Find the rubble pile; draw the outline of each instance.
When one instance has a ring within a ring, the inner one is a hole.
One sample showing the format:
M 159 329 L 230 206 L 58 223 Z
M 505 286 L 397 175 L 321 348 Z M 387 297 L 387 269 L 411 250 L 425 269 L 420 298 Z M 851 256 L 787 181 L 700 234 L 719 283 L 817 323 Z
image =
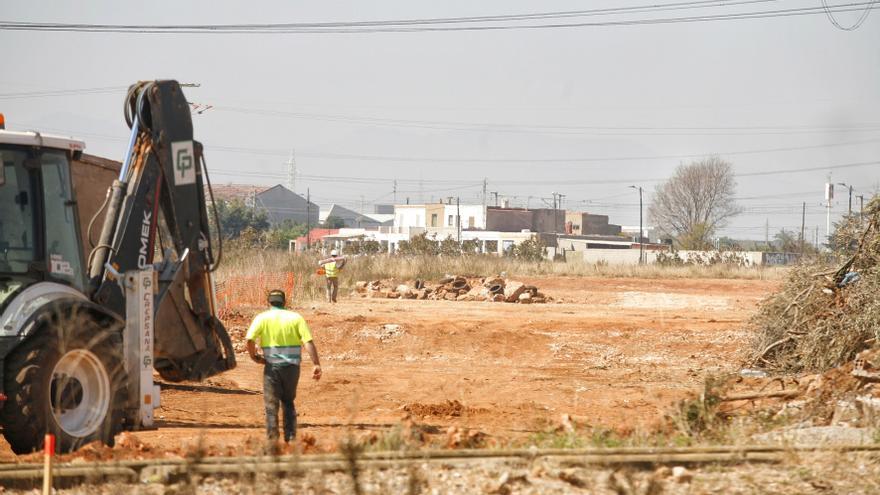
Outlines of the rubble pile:
M 838 440 L 854 443 L 871 442 L 880 425 L 880 346 L 859 353 L 853 361 L 822 373 L 797 376 L 782 376 L 754 378 L 739 378 L 728 382 L 729 389 L 721 400 L 725 404 L 719 412 L 724 416 L 750 416 L 761 410 L 762 423 L 779 425 L 775 429 L 756 436 L 755 440 L 795 440 L 802 437 L 808 439 L 818 435 L 825 441 Z
M 499 277 L 477 278 L 468 278 L 460 276 L 448 276 L 434 283 L 427 283 L 417 280 L 406 283 L 398 283 L 393 280 L 359 281 L 355 286 L 355 294 L 368 298 L 379 298 L 462 301 L 487 301 L 525 304 L 549 302 L 550 298 L 539 291 L 537 287 Z

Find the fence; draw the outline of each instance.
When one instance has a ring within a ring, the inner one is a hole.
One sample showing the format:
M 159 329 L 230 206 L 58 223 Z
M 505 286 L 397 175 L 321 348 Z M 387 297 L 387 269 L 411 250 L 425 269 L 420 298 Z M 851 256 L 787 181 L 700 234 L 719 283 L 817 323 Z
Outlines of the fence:
M 282 289 L 291 299 L 295 288 L 295 277 L 293 272 L 278 272 L 276 273 L 261 273 L 257 275 L 232 275 L 221 281 L 216 282 L 216 297 L 218 308 L 218 314 L 221 319 L 226 317 L 233 311 L 242 306 L 265 306 L 268 292 L 275 289 Z

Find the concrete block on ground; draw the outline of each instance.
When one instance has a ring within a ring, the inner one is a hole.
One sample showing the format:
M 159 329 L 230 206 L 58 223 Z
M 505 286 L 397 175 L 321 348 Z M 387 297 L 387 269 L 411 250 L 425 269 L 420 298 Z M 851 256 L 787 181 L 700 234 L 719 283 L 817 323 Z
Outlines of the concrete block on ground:
M 521 294 L 525 291 L 525 285 L 522 283 L 509 281 L 506 285 L 504 289 L 504 297 L 507 302 L 516 302 Z

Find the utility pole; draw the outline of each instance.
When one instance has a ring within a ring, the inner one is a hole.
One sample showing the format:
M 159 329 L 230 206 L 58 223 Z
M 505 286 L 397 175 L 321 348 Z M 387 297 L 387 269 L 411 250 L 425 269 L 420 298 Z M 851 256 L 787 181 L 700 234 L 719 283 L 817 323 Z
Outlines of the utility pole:
M 853 190 L 853 186 L 841 182 L 837 184 L 845 187 L 848 188 L 849 197 L 848 204 L 848 214 L 851 215 L 852 213 L 852 206 Z
M 826 206 L 826 239 L 830 239 L 831 219 L 831 211 L 832 201 L 834 197 L 834 185 L 831 181 L 831 174 L 828 174 L 828 182 L 826 182 L 825 192 Z
M 307 231 L 306 235 L 307 251 L 310 250 L 310 231 L 311 227 L 310 220 L 310 190 L 311 189 L 307 188 Z
M 484 216 L 487 205 L 487 192 L 488 182 L 487 178 L 484 178 L 482 186 L 482 205 L 484 212 Z
M 396 178 L 393 182 L 393 201 L 395 205 L 397 202 L 396 198 L 397 190 L 397 183 Z
M 860 201 L 860 207 L 859 211 L 860 219 L 860 223 L 863 219 L 863 214 L 864 198 L 864 194 L 856 196 Z
M 456 214 L 457 241 L 459 245 L 461 245 L 461 227 L 460 204 L 460 197 L 456 197 L 456 205 L 457 207 Z
M 800 239 L 800 250 L 802 256 L 804 254 L 805 232 L 805 222 L 806 202 L 803 202 L 802 211 L 802 223 Z
M 631 185 L 630 188 L 637 189 L 639 193 L 639 233 L 638 238 L 640 254 L 639 264 L 644 264 L 645 262 L 643 235 L 643 188 L 640 186 Z
M 770 244 L 769 243 L 769 218 L 765 220 L 765 244 L 769 249 Z
M 289 159 L 287 163 L 287 187 L 291 192 L 295 192 L 295 183 L 296 169 L 295 154 L 295 150 L 292 149 L 290 155 Z
M 494 206 L 497 207 L 498 207 L 498 198 L 499 192 L 495 191 L 490 192 L 494 197 Z

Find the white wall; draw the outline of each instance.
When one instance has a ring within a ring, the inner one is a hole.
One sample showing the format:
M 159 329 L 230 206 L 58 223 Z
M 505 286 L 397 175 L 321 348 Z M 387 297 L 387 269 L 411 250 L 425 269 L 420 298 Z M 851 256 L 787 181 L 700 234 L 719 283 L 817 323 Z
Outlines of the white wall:
M 474 224 L 473 228 L 484 230 L 486 227 L 486 217 L 485 210 L 482 205 L 465 205 L 463 204 L 458 207 L 454 204 L 450 205 L 444 205 L 443 227 L 451 228 L 455 228 L 455 219 L 460 207 L 461 229 L 470 229 L 469 222 L 470 217 L 474 217 Z M 453 219 L 452 225 L 449 222 L 450 215 Z
M 618 264 L 638 264 L 639 260 L 639 249 L 589 249 L 582 252 L 584 262 L 591 264 L 598 263 L 605 263 L 613 265 Z M 652 251 L 645 251 L 647 263 L 654 263 L 656 260 L 656 253 Z M 568 256 L 577 256 L 577 253 L 568 252 Z
M 597 263 L 601 262 L 611 264 L 638 264 L 639 258 L 639 249 L 589 249 L 582 252 L 583 260 L 587 263 Z M 763 264 L 763 257 L 764 253 L 758 252 L 731 252 L 726 256 L 734 256 L 739 259 L 744 260 L 748 266 L 755 266 Z M 703 251 L 678 251 L 679 257 L 686 262 L 697 257 L 701 257 L 705 259 L 710 257 L 715 253 Z M 647 263 L 655 263 L 659 251 L 647 250 L 645 252 Z M 576 256 L 579 254 L 568 251 L 568 256 Z
M 394 232 L 399 233 L 408 233 L 411 228 L 420 228 L 424 229 L 426 226 L 426 211 L 424 205 L 395 205 L 394 222 Z

